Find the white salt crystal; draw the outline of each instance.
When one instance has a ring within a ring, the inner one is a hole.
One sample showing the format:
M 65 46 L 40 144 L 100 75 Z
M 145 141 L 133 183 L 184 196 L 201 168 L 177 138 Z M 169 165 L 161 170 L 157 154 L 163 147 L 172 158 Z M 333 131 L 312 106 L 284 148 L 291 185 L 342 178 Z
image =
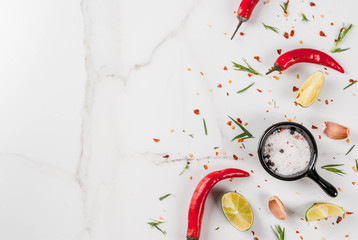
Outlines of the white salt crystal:
M 302 135 L 297 132 L 292 132 L 288 129 L 281 129 L 281 131 L 276 131 L 267 138 L 265 143 L 264 150 L 264 158 L 266 162 L 270 166 L 271 170 L 280 175 L 293 175 L 302 171 L 306 169 L 310 161 L 310 147 L 306 139 Z

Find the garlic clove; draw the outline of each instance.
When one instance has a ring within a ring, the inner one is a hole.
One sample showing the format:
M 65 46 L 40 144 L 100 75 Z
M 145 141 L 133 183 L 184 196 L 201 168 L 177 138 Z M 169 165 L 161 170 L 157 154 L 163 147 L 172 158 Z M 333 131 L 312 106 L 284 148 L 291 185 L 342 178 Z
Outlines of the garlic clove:
M 268 205 L 271 212 L 277 219 L 282 220 L 286 220 L 287 218 L 287 213 L 285 207 L 281 201 L 277 196 L 274 196 L 269 199 Z
M 324 123 L 324 127 L 323 132 L 326 136 L 332 139 L 344 139 L 348 137 L 350 133 L 349 128 L 343 126 L 339 124 L 332 122 L 328 122 L 328 121 Z

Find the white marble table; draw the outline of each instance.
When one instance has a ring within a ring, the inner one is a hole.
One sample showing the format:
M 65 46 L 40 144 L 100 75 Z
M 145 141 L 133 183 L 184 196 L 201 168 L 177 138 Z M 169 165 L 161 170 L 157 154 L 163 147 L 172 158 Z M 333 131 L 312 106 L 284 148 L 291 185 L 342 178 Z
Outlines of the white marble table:
M 199 180 L 209 172 L 229 167 L 235 167 L 254 172 L 250 178 L 223 182 L 217 185 L 208 199 L 203 221 L 202 239 L 253 239 L 252 230 L 259 239 L 275 239 L 269 226 L 277 224 L 286 227 L 286 239 L 347 239 L 356 239 L 358 185 L 358 174 L 352 170 L 354 159 L 358 159 L 358 148 L 345 157 L 348 148 L 358 143 L 357 84 L 344 91 L 349 79 L 357 79 L 358 35 L 357 2 L 352 0 L 315 0 L 316 6 L 311 8 L 308 1 L 290 1 L 287 19 L 283 15 L 279 1 L 271 1 L 265 6 L 261 0 L 251 18 L 239 31 L 246 33 L 230 42 L 230 37 L 237 24 L 234 12 L 240 1 L 196 0 L 105 0 L 27 1 L 0 1 L 0 109 L 1 113 L 0 130 L 0 238 L 10 240 L 66 240 L 185 239 L 188 207 L 192 193 Z M 270 177 L 261 167 L 256 154 L 257 142 L 262 132 L 271 124 L 290 119 L 310 128 L 328 120 L 348 126 L 351 130 L 350 143 L 328 139 L 319 130 L 312 130 L 319 147 L 318 171 L 325 178 L 341 189 L 337 198 L 331 199 L 309 179 L 292 182 L 283 182 Z M 300 47 L 318 48 L 328 53 L 343 22 L 356 24 L 342 46 L 351 47 L 349 51 L 332 54 L 346 69 L 345 75 L 318 65 L 303 64 L 294 66 L 281 75 L 249 78 L 246 73 L 234 71 L 231 62 L 246 58 L 253 67 L 263 74 L 271 66 L 278 55 L 276 49 L 285 51 Z M 249 232 L 239 232 L 228 223 L 221 212 L 218 198 L 220 192 L 237 190 L 247 198 L 253 208 L 255 220 Z M 310 74 L 319 70 L 329 73 L 317 103 L 306 109 L 294 106 L 293 86 L 299 87 Z M 306 209 L 315 202 L 333 202 L 355 213 L 338 224 L 331 225 L 336 219 L 307 224 L 303 219 Z M 229 140 L 241 131 L 227 127 L 228 115 L 241 118 L 255 137 L 244 142 L 247 149 L 239 148 L 240 144 Z M 288 221 L 281 222 L 272 216 L 267 207 L 267 199 L 273 195 L 279 196 L 289 210 Z M 344 163 L 345 176 L 341 177 L 319 168 L 331 163 Z M 157 219 L 161 217 L 166 223 L 160 226 L 168 232 L 165 236 L 146 225 L 150 218 Z M 281 35 L 264 29 L 260 22 L 280 28 Z M 240 95 L 235 92 L 255 81 L 255 86 Z M 281 33 L 295 29 L 295 36 L 285 40 Z M 188 157 L 191 161 L 190 168 L 180 175 Z M 300 15 L 303 11 L 309 19 L 310 23 L 302 23 Z M 161 202 L 157 198 L 168 193 L 174 194 Z M 208 135 L 204 134 L 202 118 L 206 120 Z M 318 36 L 322 29 L 328 37 Z M 193 114 L 194 109 L 200 109 L 200 115 Z M 253 59 L 260 55 L 261 63 Z M 161 139 L 157 144 L 153 138 Z

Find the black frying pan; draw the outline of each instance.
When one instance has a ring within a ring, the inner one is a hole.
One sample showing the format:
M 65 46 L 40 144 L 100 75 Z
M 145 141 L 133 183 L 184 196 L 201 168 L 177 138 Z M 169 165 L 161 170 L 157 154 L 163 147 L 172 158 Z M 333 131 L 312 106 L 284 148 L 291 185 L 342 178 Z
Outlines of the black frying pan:
M 318 175 L 315 166 L 317 159 L 317 146 L 315 140 L 313 136 L 308 129 L 299 124 L 291 122 L 280 122 L 268 128 L 263 134 L 259 142 L 258 149 L 258 154 L 260 162 L 264 169 L 272 176 L 281 180 L 287 181 L 291 181 L 300 179 L 304 177 L 309 177 L 319 185 L 328 195 L 332 197 L 337 197 L 338 193 L 337 189 L 331 184 Z M 305 138 L 309 145 L 311 154 L 310 161 L 308 165 L 304 170 L 293 175 L 281 175 L 273 171 L 268 164 L 264 159 L 264 149 L 265 143 L 268 137 L 274 132 L 281 129 L 290 129 L 291 131 L 295 131 L 301 134 Z

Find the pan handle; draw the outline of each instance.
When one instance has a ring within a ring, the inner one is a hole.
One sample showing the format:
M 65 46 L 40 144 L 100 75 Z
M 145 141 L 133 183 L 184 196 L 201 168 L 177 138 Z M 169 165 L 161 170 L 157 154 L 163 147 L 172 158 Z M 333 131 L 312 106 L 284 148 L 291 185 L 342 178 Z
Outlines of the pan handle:
M 314 167 L 313 170 L 312 168 L 308 173 L 308 177 L 310 178 L 318 184 L 326 193 L 327 194 L 332 197 L 336 197 L 338 195 L 338 191 L 337 190 L 334 186 L 318 175 L 318 174 Z

